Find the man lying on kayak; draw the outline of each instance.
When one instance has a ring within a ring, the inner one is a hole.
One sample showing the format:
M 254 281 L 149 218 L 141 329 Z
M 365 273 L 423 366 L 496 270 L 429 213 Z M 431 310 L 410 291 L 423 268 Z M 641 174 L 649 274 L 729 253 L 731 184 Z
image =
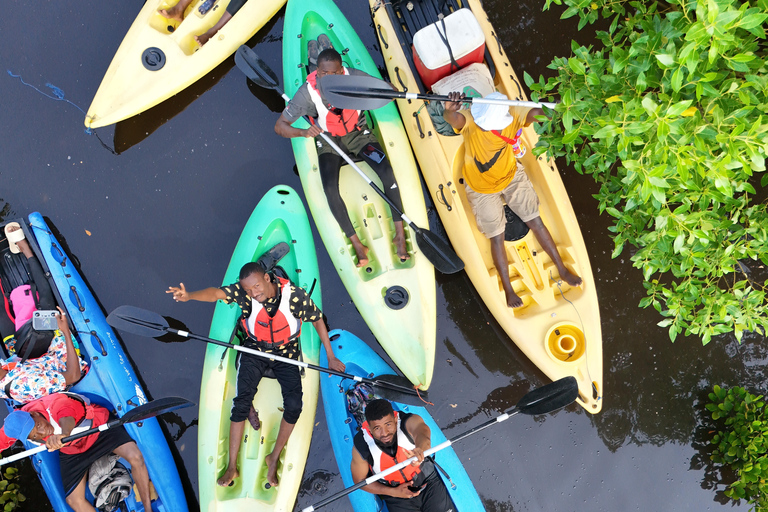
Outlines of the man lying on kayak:
M 245 3 L 248 0 L 231 0 L 227 6 L 225 11 L 221 16 L 219 20 L 214 26 L 204 33 L 200 35 L 194 36 L 195 40 L 201 47 L 222 28 L 223 28 Z M 179 0 L 177 4 L 170 8 L 166 9 L 161 9 L 157 12 L 164 17 L 169 19 L 173 19 L 182 22 L 184 18 L 184 13 L 188 6 L 196 0 Z M 214 0 L 208 0 L 212 6 Z
M 389 512 L 452 512 L 455 508 L 446 488 L 431 459 L 425 459 L 424 452 L 431 447 L 431 431 L 419 415 L 400 412 L 395 412 L 387 400 L 380 399 L 369 402 L 365 410 L 365 422 L 354 438 L 351 468 L 352 478 L 356 484 L 373 475 L 416 455 L 418 461 L 397 472 L 388 475 L 386 479 L 367 485 L 361 489 L 379 496 L 386 504 Z
M 151 510 L 150 480 L 141 451 L 122 425 L 62 445 L 61 438 L 105 424 L 111 419 L 109 411 L 103 407 L 89 403 L 87 399 L 73 393 L 55 393 L 25 405 L 21 410 L 14 411 L 6 417 L 0 436 L 0 449 L 4 450 L 14 444 L 17 439 L 28 439 L 36 443 L 44 443 L 49 451 L 60 450 L 60 465 L 63 485 L 67 504 L 76 512 L 95 512 L 93 505 L 87 501 L 85 494 L 88 472 L 91 464 L 106 454 L 113 453 L 127 460 L 131 466 L 131 473 L 138 489 L 145 512 Z
M 523 306 L 523 301 L 514 291 L 509 278 L 508 261 L 504 240 L 506 221 L 503 207 L 505 202 L 532 231 L 557 268 L 561 279 L 571 286 L 579 286 L 582 282 L 581 278 L 566 268 L 549 231 L 539 216 L 539 200 L 522 164 L 515 157 L 511 143 L 519 129 L 535 121 L 535 116 L 545 114 L 541 108 L 530 109 L 521 107 L 472 103 L 471 109 L 459 112 L 465 95 L 452 91 L 448 96 L 452 101 L 445 102 L 444 118 L 465 140 L 465 158 L 463 172 L 466 195 L 475 216 L 478 228 L 490 240 L 492 257 L 504 289 L 508 306 L 513 308 Z M 508 99 L 502 93 L 493 93 L 487 97 L 498 99 Z
M 326 327 L 321 312 L 304 289 L 294 285 L 290 281 L 266 273 L 263 267 L 254 261 L 243 265 L 239 275 L 239 281 L 231 285 L 188 292 L 182 282 L 179 287 L 170 287 L 165 293 L 172 293 L 176 301 L 185 302 L 191 300 L 210 302 L 221 300 L 228 304 L 235 302 L 241 309 L 241 322 L 248 335 L 243 346 L 297 360 L 300 353 L 299 341 L 302 322 L 309 322 L 313 324 L 328 354 L 329 368 L 343 372 L 346 366 L 334 356 Z M 258 417 L 252 409 L 252 403 L 262 376 L 269 368 L 273 371 L 282 391 L 284 412 L 273 451 L 265 457 L 268 467 L 267 481 L 273 486 L 278 485 L 277 472 L 277 462 L 299 418 L 302 408 L 302 387 L 299 367 L 290 364 L 244 353 L 238 353 L 237 394 L 233 401 L 230 419 L 229 452 L 229 463 L 224 475 L 216 481 L 221 486 L 227 486 L 240 475 L 237 470 L 237 458 L 244 432 L 246 419 L 250 420 L 253 427 L 258 430 Z
M 317 70 L 309 74 L 306 81 L 297 91 L 276 122 L 275 131 L 284 138 L 305 137 L 315 137 L 317 146 L 319 170 L 324 189 L 332 214 L 354 246 L 358 260 L 358 268 L 368 264 L 368 248 L 363 245 L 355 231 L 339 190 L 339 178 L 342 159 L 319 135 L 325 131 L 342 148 L 364 160 L 381 177 L 384 193 L 402 211 L 402 202 L 392 168 L 381 146 L 368 127 L 364 112 L 355 110 L 335 108 L 326 101 L 322 92 L 322 77 L 328 75 L 369 75 L 359 70 L 344 68 L 340 54 L 330 47 L 317 56 Z M 407 251 L 402 218 L 393 212 L 396 234 L 393 240 L 399 258 L 404 261 L 410 258 Z M 305 114 L 314 120 L 307 130 L 290 126 Z

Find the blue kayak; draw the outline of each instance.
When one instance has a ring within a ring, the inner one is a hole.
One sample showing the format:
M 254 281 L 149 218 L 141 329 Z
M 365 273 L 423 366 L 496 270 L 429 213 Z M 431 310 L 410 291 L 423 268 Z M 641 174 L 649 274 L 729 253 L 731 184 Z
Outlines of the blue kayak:
M 94 403 L 105 407 L 120 417 L 133 408 L 147 402 L 145 394 L 123 348 L 109 325 L 95 298 L 79 273 L 72 260 L 65 252 L 39 213 L 29 214 L 29 223 L 17 218 L 29 243 L 49 277 L 57 302 L 66 312 L 70 320 L 70 327 L 78 342 L 79 350 L 90 366 L 89 371 L 71 390 L 88 398 Z M 141 422 L 125 424 L 127 431 L 135 441 L 143 454 L 150 478 L 158 496 L 151 508 L 156 512 L 186 512 L 188 508 L 177 468 L 165 437 L 155 417 Z M 58 452 L 42 452 L 31 457 L 33 465 L 56 512 L 72 512 L 66 503 L 59 467 Z M 0 249 L 3 259 L 3 271 L 6 276 L 16 271 L 15 279 L 22 277 L 26 262 L 24 256 L 10 254 L 6 243 Z M 134 492 L 124 501 L 129 511 L 146 512 Z M 25 448 L 34 448 L 33 444 L 25 441 Z M 128 467 L 127 461 L 120 459 Z
M 339 377 L 323 375 L 320 380 L 323 404 L 334 453 L 345 487 L 354 485 L 351 474 L 350 464 L 352 459 L 353 439 L 358 430 L 357 422 L 347 409 L 346 392 L 356 382 Z M 368 345 L 351 333 L 341 330 L 334 330 L 329 333 L 335 355 L 346 364 L 346 372 L 358 376 L 371 378 L 375 376 L 396 373 Z M 436 461 L 450 477 L 453 485 L 440 473 L 458 512 L 476 512 L 486 510 L 461 462 L 452 447 L 448 447 L 434 454 Z M 393 409 L 409 413 L 418 414 L 430 428 L 432 447 L 442 443 L 446 438 L 426 408 L 392 402 Z M 387 509 L 381 500 L 372 494 L 361 489 L 348 494 L 354 512 L 379 512 Z M 327 357 L 325 350 L 321 347 L 320 366 L 327 366 Z

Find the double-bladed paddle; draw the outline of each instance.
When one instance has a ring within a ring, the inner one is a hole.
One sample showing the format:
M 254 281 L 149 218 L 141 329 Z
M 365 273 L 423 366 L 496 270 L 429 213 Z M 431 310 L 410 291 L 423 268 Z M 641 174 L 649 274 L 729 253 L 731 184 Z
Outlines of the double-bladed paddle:
M 329 75 L 322 78 L 323 94 L 334 107 L 347 109 L 366 110 L 372 110 L 383 107 L 396 99 L 416 99 L 436 101 L 450 101 L 449 97 L 444 95 L 431 95 L 393 90 L 388 82 L 373 77 L 357 75 Z M 465 103 L 491 104 L 537 108 L 543 106 L 551 109 L 555 108 L 556 104 L 544 102 L 540 103 L 527 101 L 466 97 L 460 100 Z
M 174 410 L 187 407 L 194 405 L 194 403 L 181 397 L 167 397 L 152 401 L 134 408 L 127 412 L 121 417 L 104 424 L 70 436 L 64 437 L 61 441 L 65 444 L 78 439 L 122 425 L 147 419 Z M 0 466 L 32 455 L 47 450 L 46 445 L 42 444 L 41 446 L 18 453 L 0 460 Z M 151 454 L 145 454 L 145 458 L 151 456 Z
M 450 446 L 454 443 L 497 423 L 500 423 L 519 413 L 530 415 L 544 414 L 555 411 L 573 402 L 578 397 L 578 385 L 576 379 L 572 376 L 568 376 L 533 390 L 528 393 L 511 409 L 503 414 L 425 451 L 424 456 L 428 456 Z M 418 461 L 417 457 L 412 457 L 391 467 L 337 493 L 311 506 L 304 508 L 301 512 L 312 512 L 354 491 L 379 480 L 394 472 L 401 470 L 413 462 Z
M 133 306 L 123 305 L 112 311 L 107 318 L 107 322 L 115 328 L 141 336 L 155 338 L 171 332 L 184 338 L 190 338 L 230 348 L 245 353 L 268 359 L 272 359 L 297 366 L 311 369 L 360 382 L 371 384 L 380 396 L 395 401 L 415 405 L 423 405 L 428 396 L 426 391 L 415 389 L 407 378 L 396 375 L 381 375 L 374 378 L 367 378 L 333 370 L 312 364 L 276 355 L 194 334 L 189 332 L 171 328 L 163 317 L 156 313 Z
M 449 274 L 458 272 L 464 268 L 464 263 L 444 240 L 428 230 L 419 227 L 397 208 L 394 204 L 386 195 L 326 133 L 320 133 L 322 138 L 382 197 L 393 211 L 402 217 L 415 233 L 418 245 L 424 255 L 440 273 Z M 289 97 L 281 90 L 276 75 L 249 47 L 243 45 L 236 51 L 235 58 L 236 65 L 247 77 L 259 86 L 277 91 L 286 101 L 290 101 Z M 322 78 L 323 86 L 326 80 L 327 76 Z M 305 115 L 306 121 L 311 122 Z

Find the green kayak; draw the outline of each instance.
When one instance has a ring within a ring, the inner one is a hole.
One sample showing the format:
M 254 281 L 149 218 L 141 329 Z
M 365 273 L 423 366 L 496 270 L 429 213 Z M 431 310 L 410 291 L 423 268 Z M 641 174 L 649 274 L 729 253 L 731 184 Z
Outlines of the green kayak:
M 262 428 L 255 432 L 247 421 L 238 459 L 239 476 L 231 487 L 219 487 L 216 482 L 227 467 L 231 405 L 236 392 L 236 352 L 211 344 L 206 351 L 201 387 L 199 419 L 198 460 L 200 507 L 202 511 L 292 511 L 300 484 L 310 445 L 318 397 L 319 375 L 315 370 L 303 373 L 303 411 L 281 456 L 278 469 L 279 486 L 267 488 L 265 456 L 272 452 L 282 417 L 282 398 L 279 384 L 273 379 L 263 378 L 253 403 L 259 414 Z M 240 268 L 247 262 L 255 261 L 266 252 L 281 242 L 287 243 L 291 250 L 278 262 L 292 282 L 308 291 L 318 306 L 322 307 L 321 294 L 315 248 L 306 211 L 297 193 L 291 187 L 280 185 L 267 192 L 256 207 L 242 232 L 222 282 L 225 285 L 237 282 Z M 217 302 L 209 335 L 216 340 L 239 343 L 234 334 L 240 311 L 238 306 Z M 320 340 L 313 326 L 305 326 L 300 339 L 304 362 L 318 364 Z
M 369 263 L 358 269 L 354 248 L 332 215 L 321 183 L 315 141 L 310 138 L 293 138 L 292 143 L 297 166 L 307 201 L 324 244 L 345 287 L 374 336 L 407 378 L 425 390 L 431 382 L 435 355 L 436 321 L 436 298 L 434 269 L 415 243 L 413 232 L 406 226 L 407 245 L 411 258 L 402 263 L 392 245 L 395 230 L 391 211 L 383 199 L 349 166 L 341 167 L 339 188 L 358 236 L 369 249 Z M 305 81 L 308 70 L 307 43 L 322 34 L 327 35 L 335 49 L 341 53 L 344 66 L 361 70 L 380 79 L 378 70 L 364 45 L 332 0 L 289 0 L 286 8 L 283 42 L 283 65 L 286 94 L 291 97 Z M 394 103 L 369 113 L 371 126 L 391 164 L 401 193 L 404 211 L 417 226 L 429 226 L 420 180 L 409 142 Z M 382 189 L 381 179 L 362 161 L 359 166 Z M 294 126 L 305 129 L 308 125 L 300 119 Z

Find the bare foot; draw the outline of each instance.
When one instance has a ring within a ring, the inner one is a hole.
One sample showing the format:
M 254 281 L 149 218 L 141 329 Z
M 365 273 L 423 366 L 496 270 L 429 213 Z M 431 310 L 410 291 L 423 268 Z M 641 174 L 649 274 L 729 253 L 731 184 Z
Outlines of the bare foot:
M 510 290 L 509 291 L 505 291 L 506 299 L 508 307 L 513 308 L 517 308 L 523 306 L 523 301 L 514 291 Z
M 265 457 L 265 461 L 268 467 L 267 480 L 269 484 L 273 487 L 279 485 L 277 477 L 277 466 L 279 455 L 274 452 Z
M 358 260 L 358 264 L 356 266 L 359 268 L 366 266 L 370 260 L 366 257 L 370 249 L 362 244 L 360 249 L 356 248 L 355 247 Z
M 568 284 L 573 287 L 580 286 L 582 283 L 582 279 L 577 275 L 571 272 L 566 268 L 565 271 L 560 273 L 560 277 Z
M 238 472 L 236 467 L 228 467 L 223 476 L 216 481 L 219 486 L 226 487 L 232 484 L 233 480 L 239 476 L 239 472 Z
M 26 238 L 25 238 L 15 243 L 18 247 L 22 254 L 28 258 L 33 257 L 33 253 L 30 247 Z M 8 228 L 9 233 L 17 231 L 21 229 L 21 228 L 14 225 Z
M 396 235 L 393 239 L 393 243 L 395 246 L 397 254 L 401 261 L 405 261 L 411 258 L 407 251 L 405 235 Z
M 159 14 L 168 19 L 178 20 L 179 22 L 183 21 L 183 17 L 185 9 L 187 2 L 180 1 L 176 5 L 169 9 L 162 9 L 158 10 Z
M 195 41 L 197 42 L 200 47 L 201 47 L 207 43 L 214 34 L 209 31 L 198 36 L 194 36 Z

